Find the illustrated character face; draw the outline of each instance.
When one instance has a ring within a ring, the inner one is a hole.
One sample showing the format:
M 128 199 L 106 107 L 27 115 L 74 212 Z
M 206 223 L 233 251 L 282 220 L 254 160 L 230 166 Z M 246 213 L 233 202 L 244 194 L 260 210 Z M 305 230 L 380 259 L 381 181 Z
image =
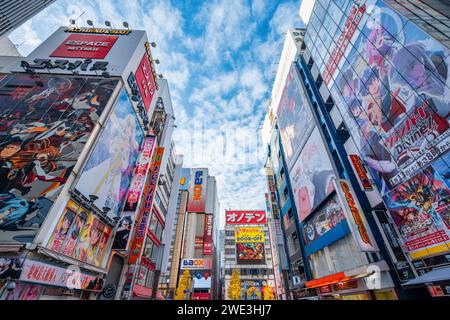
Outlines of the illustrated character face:
M 311 204 L 309 192 L 307 187 L 303 187 L 298 190 L 299 209 L 300 217 L 302 218 L 307 216 L 310 212 L 312 208 L 312 204 Z
M 48 155 L 44 153 L 41 153 L 37 155 L 37 159 L 42 167 L 45 167 L 48 163 Z
M 374 43 L 376 48 L 378 48 L 378 49 L 382 47 L 384 41 L 382 29 L 379 27 L 377 27 L 375 33 L 375 41 Z
M 66 231 L 69 229 L 70 225 L 70 219 L 67 217 L 65 217 L 62 223 L 61 227 L 62 231 L 68 232 Z
M 380 95 L 379 94 L 380 90 L 381 82 L 377 77 L 372 77 L 368 82 L 366 85 L 368 90 L 371 95 L 375 97 Z
M 102 232 L 97 228 L 91 228 L 90 237 L 90 238 L 89 242 L 91 246 L 93 246 L 97 245 L 99 241 L 102 234 Z
M 427 73 L 426 72 L 424 63 L 422 63 L 418 61 L 414 62 L 413 62 L 410 68 L 409 73 L 410 78 L 412 79 L 417 87 L 421 86 L 425 81 L 427 77 Z
M 432 194 L 427 186 L 422 186 L 410 195 L 409 199 L 408 199 L 411 203 L 427 212 L 432 208 L 433 203 L 433 199 Z
M 15 154 L 20 150 L 20 144 L 18 143 L 13 143 L 5 146 L 0 152 L 0 158 L 6 159 L 7 158 L 11 157 Z

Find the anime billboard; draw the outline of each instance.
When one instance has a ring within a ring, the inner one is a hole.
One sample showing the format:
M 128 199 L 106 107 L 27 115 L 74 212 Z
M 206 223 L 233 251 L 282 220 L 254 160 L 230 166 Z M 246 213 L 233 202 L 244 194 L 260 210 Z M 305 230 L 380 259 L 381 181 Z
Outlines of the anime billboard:
M 79 180 L 74 188 L 88 200 L 90 195 L 94 195 L 97 199 L 94 201 L 94 205 L 101 210 L 104 208 L 109 208 L 108 216 L 112 218 L 119 216 L 130 184 L 131 177 L 133 173 L 143 138 L 143 132 L 125 90 L 123 89 L 111 115 L 106 124 L 104 130 L 101 134 L 88 161 L 85 166 Z
M 450 87 L 449 73 L 450 51 L 413 24 L 384 5 L 382 1 L 378 1 L 373 12 L 366 22 L 337 75 L 335 83 L 330 90 L 349 130 L 382 194 L 385 194 L 426 166 L 450 149 L 449 115 Z
M 439 173 L 439 170 L 448 179 L 449 170 L 446 165 L 443 169 L 442 165 L 432 165 L 427 168 L 385 195 L 384 199 L 386 204 L 410 254 L 413 259 L 420 258 L 434 254 L 450 251 L 450 190 L 449 186 Z
M 38 76 L 7 74 L 0 82 L 0 243 L 32 242 L 64 184 L 69 176 L 89 136 L 118 83 L 118 80 L 109 80 L 42 75 Z
M 313 210 L 334 190 L 332 180 L 335 176 L 331 162 L 319 132 L 318 128 L 315 128 L 305 145 L 295 163 L 290 173 L 290 179 L 293 191 L 295 203 L 299 217 L 299 221 L 301 222 L 310 215 Z
M 81 206 L 73 200 L 69 201 L 53 232 L 47 245 L 48 248 L 52 250 L 74 258 L 81 261 L 100 267 L 106 253 L 107 245 L 111 235 L 111 228 L 103 223 L 102 221 L 85 208 Z
M 262 288 L 261 281 L 259 280 L 242 280 L 241 283 L 241 296 L 242 300 L 261 300 L 263 299 L 262 294 Z
M 264 242 L 249 242 L 247 243 L 236 243 L 236 257 L 237 264 L 265 264 L 265 257 Z
M 284 89 L 281 97 L 279 106 L 277 111 L 277 115 L 280 134 L 287 165 L 290 169 L 299 151 L 302 148 L 309 134 L 313 129 L 315 124 L 306 95 L 299 80 L 295 64 L 293 63 L 287 76 Z

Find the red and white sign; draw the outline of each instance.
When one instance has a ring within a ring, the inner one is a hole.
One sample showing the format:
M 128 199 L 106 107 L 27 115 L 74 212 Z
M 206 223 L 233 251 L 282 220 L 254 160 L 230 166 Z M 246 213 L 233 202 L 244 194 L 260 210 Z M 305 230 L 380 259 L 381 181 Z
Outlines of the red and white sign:
M 354 169 L 358 176 L 362 186 L 364 190 L 373 190 L 373 189 L 372 185 L 364 168 L 361 163 L 361 159 L 358 155 L 354 154 L 350 154 L 349 157 L 350 160 Z
M 211 293 L 193 293 L 192 300 L 211 300 Z
M 206 209 L 206 196 L 208 169 L 192 169 L 191 173 L 188 204 L 187 207 L 187 212 L 204 213 Z
M 266 216 L 266 212 L 264 211 L 249 211 L 251 210 L 243 211 L 241 210 L 237 211 L 233 210 L 231 211 L 226 211 L 226 224 L 265 224 L 267 223 Z
M 156 85 L 155 80 L 151 71 L 149 60 L 147 53 L 145 53 L 140 63 L 138 68 L 135 73 L 136 80 L 142 99 L 144 105 L 147 112 L 149 111 L 150 106 L 151 102 L 156 90 Z
M 151 159 L 154 147 L 156 143 L 156 137 L 146 137 L 143 145 L 141 153 L 138 160 L 128 194 L 124 211 L 135 211 L 138 202 L 142 193 L 145 184 L 145 180 L 147 176 L 149 170 Z
M 73 58 L 98 59 L 104 59 L 114 45 L 118 38 L 118 36 L 89 35 L 89 34 L 71 34 L 49 57 Z
M 206 214 L 205 217 L 204 238 L 203 236 L 203 255 L 212 255 L 213 232 L 213 215 L 209 214 Z
M 97 277 L 78 272 L 68 268 L 67 269 L 33 260 L 25 259 L 19 280 L 27 282 L 30 282 L 54 286 L 65 287 L 71 289 L 79 289 L 83 290 L 88 288 L 88 286 L 97 283 Z M 97 290 L 100 288 L 92 288 Z

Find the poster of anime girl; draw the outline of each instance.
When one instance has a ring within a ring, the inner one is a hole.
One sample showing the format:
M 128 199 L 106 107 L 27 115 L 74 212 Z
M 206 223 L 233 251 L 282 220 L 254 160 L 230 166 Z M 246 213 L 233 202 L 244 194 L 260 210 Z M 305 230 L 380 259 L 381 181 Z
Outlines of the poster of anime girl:
M 111 218 L 119 215 L 130 183 L 131 178 L 143 138 L 143 132 L 125 90 L 123 90 L 106 125 L 97 142 L 75 187 L 78 191 L 88 199 L 90 194 L 99 197 L 94 201 L 94 205 L 101 210 L 105 207 L 110 208 L 108 215 Z
M 293 190 L 295 203 L 299 217 L 300 222 L 304 220 L 334 189 L 331 179 L 335 178 L 334 171 L 329 157 L 319 132 L 318 128 L 315 128 L 305 145 L 295 163 L 290 173 L 290 179 Z

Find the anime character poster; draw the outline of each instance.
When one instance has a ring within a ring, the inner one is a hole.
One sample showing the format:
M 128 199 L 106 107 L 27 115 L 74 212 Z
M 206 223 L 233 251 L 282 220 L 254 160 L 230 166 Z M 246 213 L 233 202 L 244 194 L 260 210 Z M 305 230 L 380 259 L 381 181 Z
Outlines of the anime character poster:
M 318 128 L 315 128 L 305 145 L 290 172 L 290 179 L 293 190 L 295 203 L 299 217 L 300 222 L 307 218 L 311 213 L 334 189 L 332 181 L 335 176 L 333 168 L 325 146 L 320 135 Z
M 384 199 L 388 209 L 401 235 L 410 254 L 413 258 L 420 254 L 421 257 L 441 252 L 445 252 L 450 250 L 450 229 L 442 217 L 448 216 L 450 208 L 450 189 L 433 166 L 429 167 L 417 174 L 409 180 L 400 185 L 385 195 Z
M 304 144 L 308 135 L 312 131 L 315 124 L 307 99 L 306 91 L 304 92 L 297 74 L 295 63 L 293 63 L 287 76 L 284 89 L 280 101 L 277 112 L 277 116 L 280 134 L 287 165 L 290 169 L 298 153 Z
M 265 256 L 264 243 L 258 242 L 250 242 L 246 243 L 236 243 L 237 264 L 265 264 Z
M 345 220 L 345 214 L 341 205 L 336 195 L 334 195 L 321 206 L 314 214 L 311 218 L 304 222 L 302 228 L 304 244 L 307 245 L 316 240 L 335 227 L 340 223 Z
M 116 231 L 114 240 L 113 245 L 113 249 L 116 250 L 126 250 L 129 242 L 129 237 L 131 232 L 135 214 L 134 210 L 133 212 L 122 212 L 120 221 Z
M 37 285 L 22 283 L 21 282 L 16 284 L 16 286 L 13 290 L 6 293 L 5 292 L 4 300 L 39 300 L 40 297 L 43 291 L 44 287 Z
M 242 299 L 245 300 L 262 300 L 262 296 L 261 281 L 259 280 L 244 280 L 242 281 L 241 282 L 241 291 Z
M 0 81 L 0 160 L 0 243 L 32 242 L 59 193 L 70 174 L 89 136 L 117 85 L 118 80 L 108 80 L 41 75 L 36 76 L 8 74 Z
M 106 207 L 110 209 L 108 216 L 112 218 L 120 215 L 137 159 L 143 138 L 143 132 L 125 90 L 123 90 L 115 107 L 113 112 L 107 122 L 104 129 L 91 154 L 75 187 L 75 189 L 88 199 L 91 194 L 98 198 L 94 201 L 94 205 L 101 210 Z
M 450 105 L 450 79 L 449 75 L 450 51 L 423 31 L 378 0 L 372 13 L 363 27 L 352 49 L 344 62 L 333 86 L 330 90 L 351 133 L 382 194 L 384 194 L 425 167 L 450 149 L 450 132 L 449 127 Z
M 24 260 L 24 258 L 20 257 L 0 257 L 0 279 L 5 279 L 9 278 L 12 279 L 19 279 L 21 271 L 22 271 L 22 267 Z

